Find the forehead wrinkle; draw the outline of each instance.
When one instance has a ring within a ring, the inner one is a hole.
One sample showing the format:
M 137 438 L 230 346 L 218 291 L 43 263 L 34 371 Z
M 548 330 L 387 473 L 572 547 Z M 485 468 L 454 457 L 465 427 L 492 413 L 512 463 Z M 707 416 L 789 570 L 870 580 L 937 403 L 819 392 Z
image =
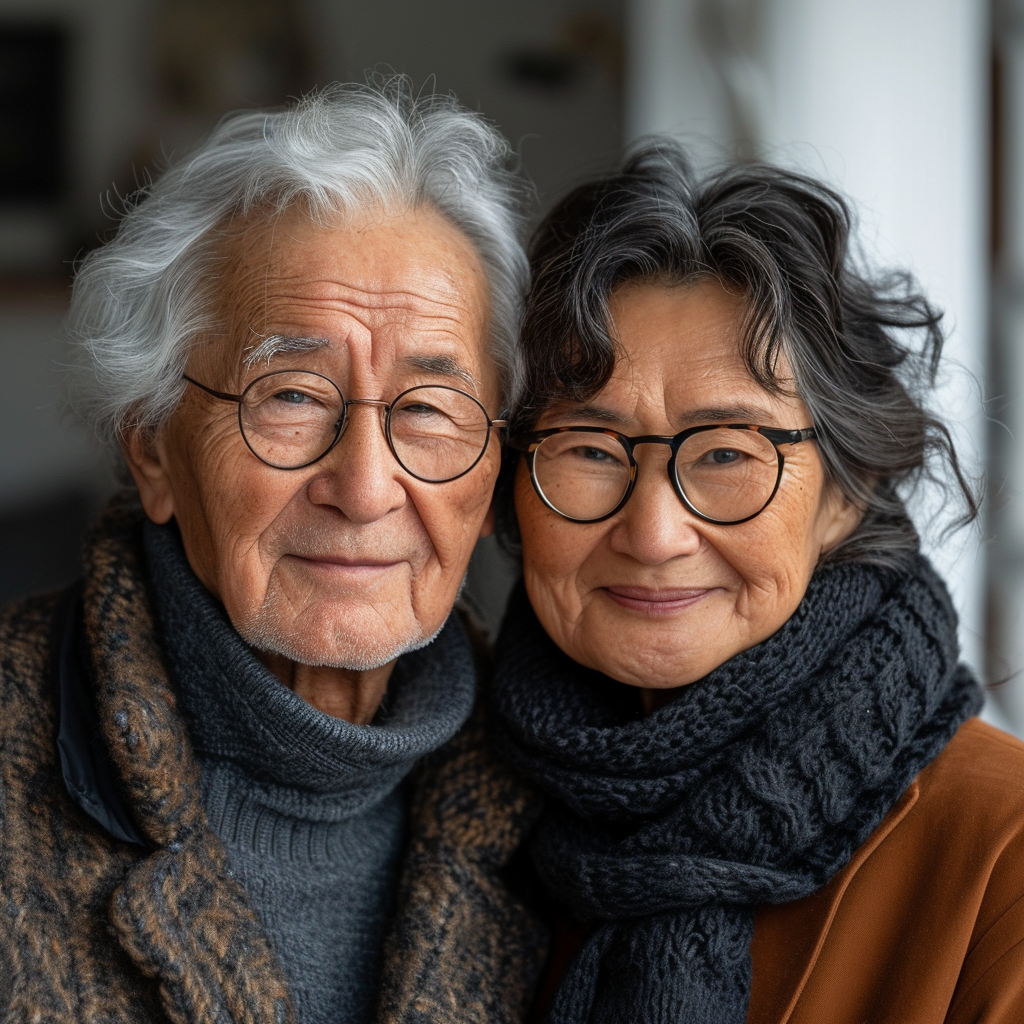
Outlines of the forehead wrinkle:
M 456 316 L 458 311 L 468 307 L 462 299 L 462 291 L 449 283 L 451 297 L 424 294 L 409 288 L 387 289 L 379 282 L 367 282 L 366 287 L 348 284 L 330 277 L 310 278 L 299 269 L 293 274 L 282 275 L 277 278 L 278 287 L 273 288 L 268 278 L 266 297 L 268 301 L 313 301 L 341 309 L 351 306 L 363 309 L 408 311 L 428 315 L 443 315 Z M 294 281 L 302 281 L 302 289 L 294 289 Z M 449 310 L 453 313 L 441 312 Z
M 362 304 L 344 299 L 306 295 L 289 296 L 278 294 L 270 296 L 265 308 L 264 319 L 273 321 L 282 315 L 288 320 L 301 310 L 321 321 L 313 331 L 331 334 L 329 317 L 348 317 L 369 332 L 386 336 L 396 331 L 416 336 L 439 335 L 446 338 L 462 338 L 480 319 L 467 308 L 460 308 L 452 304 L 428 303 L 423 302 L 402 306 L 380 301 Z

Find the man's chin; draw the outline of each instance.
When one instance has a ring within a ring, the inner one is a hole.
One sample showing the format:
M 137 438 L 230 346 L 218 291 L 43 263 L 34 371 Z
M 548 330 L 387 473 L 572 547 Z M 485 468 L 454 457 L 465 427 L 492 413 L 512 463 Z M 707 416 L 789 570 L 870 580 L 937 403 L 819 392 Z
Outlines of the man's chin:
M 402 632 L 376 635 L 369 631 L 360 632 L 319 629 L 306 631 L 290 628 L 261 616 L 255 621 L 235 626 L 245 641 L 257 651 L 281 656 L 295 663 L 353 671 L 370 671 L 390 665 L 401 655 L 424 647 L 435 638 L 440 628 L 428 635 L 417 623 Z

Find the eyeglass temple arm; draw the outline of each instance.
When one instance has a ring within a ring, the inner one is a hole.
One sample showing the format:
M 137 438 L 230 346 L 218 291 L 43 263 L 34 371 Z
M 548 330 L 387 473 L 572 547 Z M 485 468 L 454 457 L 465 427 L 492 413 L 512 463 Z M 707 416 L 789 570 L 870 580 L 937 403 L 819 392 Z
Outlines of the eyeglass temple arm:
M 205 385 L 198 381 L 183 373 L 182 375 L 183 379 L 196 386 L 202 390 L 217 398 L 238 403 L 242 402 L 242 396 L 230 393 L 222 392 Z
M 790 444 L 797 443 L 807 440 L 817 439 L 817 433 L 814 427 L 792 430 L 762 427 L 758 431 L 774 444 Z

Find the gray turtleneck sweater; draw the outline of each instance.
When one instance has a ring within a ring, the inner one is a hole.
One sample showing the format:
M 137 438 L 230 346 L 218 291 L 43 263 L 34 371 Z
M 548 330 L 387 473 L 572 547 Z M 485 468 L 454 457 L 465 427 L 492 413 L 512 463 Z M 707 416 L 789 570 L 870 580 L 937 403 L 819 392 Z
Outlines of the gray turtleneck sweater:
M 420 757 L 440 747 L 456 733 L 471 712 L 475 682 L 472 654 L 456 616 L 429 647 L 399 659 L 384 703 L 371 725 L 358 726 L 324 714 L 293 693 L 265 668 L 231 625 L 222 606 L 203 587 L 188 566 L 176 527 L 147 524 L 145 534 L 147 564 L 161 637 L 194 747 L 201 763 L 204 800 L 211 826 L 226 845 L 231 870 L 246 888 L 282 962 L 291 990 L 297 1018 L 303 1024 L 363 1024 L 372 1017 L 381 950 L 397 884 L 404 829 L 403 779 Z

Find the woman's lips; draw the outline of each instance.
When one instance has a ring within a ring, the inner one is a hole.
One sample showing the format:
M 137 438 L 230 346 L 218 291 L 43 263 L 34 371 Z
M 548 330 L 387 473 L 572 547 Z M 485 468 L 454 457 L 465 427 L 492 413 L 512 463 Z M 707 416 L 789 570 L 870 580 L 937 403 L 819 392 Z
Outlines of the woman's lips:
M 711 588 L 654 588 L 638 586 L 611 586 L 602 588 L 610 598 L 622 607 L 648 615 L 669 615 L 691 606 L 710 593 Z

